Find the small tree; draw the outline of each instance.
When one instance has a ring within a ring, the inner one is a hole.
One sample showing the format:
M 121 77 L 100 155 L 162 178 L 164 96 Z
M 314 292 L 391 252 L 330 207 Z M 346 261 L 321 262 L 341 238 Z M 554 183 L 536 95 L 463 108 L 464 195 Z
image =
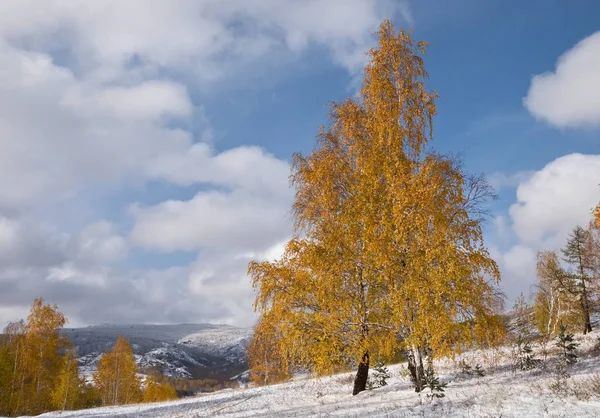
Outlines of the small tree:
M 387 380 L 391 377 L 389 373 L 389 369 L 385 366 L 381 358 L 378 358 L 373 368 L 372 376 L 368 383 L 368 389 L 374 389 L 380 387 L 387 386 Z
M 573 268 L 561 278 L 561 283 L 564 289 L 569 292 L 577 298 L 579 302 L 584 334 L 592 331 L 590 316 L 591 316 L 591 290 L 594 286 L 596 279 L 594 270 L 598 267 L 593 263 L 597 255 L 590 252 L 594 250 L 592 242 L 593 237 L 592 232 L 577 225 L 569 236 L 565 247 L 562 251 L 564 260 Z
M 560 350 L 559 359 L 563 364 L 568 366 L 574 364 L 578 361 L 578 355 L 576 351 L 579 343 L 574 340 L 574 334 L 566 334 L 567 328 L 565 325 L 561 325 L 557 339 L 556 345 Z
M 78 409 L 82 406 L 82 392 L 84 391 L 82 379 L 80 379 L 77 359 L 74 350 L 70 349 L 63 358 L 61 367 L 54 390 L 52 393 L 52 404 L 54 408 L 61 410 L 69 410 Z
M 177 394 L 175 388 L 165 380 L 164 376 L 153 370 L 148 374 L 144 383 L 143 398 L 143 402 L 159 402 L 177 399 Z
M 516 349 L 516 365 L 519 370 L 529 370 L 537 366 L 539 360 L 535 358 L 535 355 L 531 346 L 532 334 L 531 336 L 532 320 L 532 307 L 526 303 L 522 293 L 515 303 L 513 310 L 514 314 L 514 330 L 516 334 L 516 339 L 514 348 Z
M 438 376 L 435 373 L 432 362 L 429 361 L 424 373 L 425 381 L 425 387 L 430 389 L 430 393 L 426 395 L 430 398 L 441 398 L 445 396 L 444 390 L 447 386 L 447 382 L 440 383 Z
M 137 375 L 138 369 L 130 344 L 123 336 L 119 336 L 112 351 L 103 354 L 98 363 L 97 370 L 93 377 L 94 383 L 102 401 L 102 405 L 120 405 L 130 403 L 138 402 L 142 400 L 141 382 Z

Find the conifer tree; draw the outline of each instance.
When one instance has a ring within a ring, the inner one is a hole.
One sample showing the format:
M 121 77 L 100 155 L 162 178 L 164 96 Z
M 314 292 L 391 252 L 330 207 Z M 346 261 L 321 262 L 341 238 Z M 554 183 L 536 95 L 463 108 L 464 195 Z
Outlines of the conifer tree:
M 275 262 L 252 262 L 248 268 L 257 294 L 256 309 L 278 325 L 271 328 L 287 352 L 282 357 L 299 366 L 309 367 L 318 373 L 325 373 L 347 363 L 358 365 L 353 394 L 365 390 L 371 356 L 390 358 L 402 348 L 410 352 L 415 390 L 422 391 L 424 383 L 423 359 L 426 349 L 439 356 L 475 341 L 483 341 L 502 334 L 502 327 L 492 308 L 497 301 L 494 285 L 500 278 L 498 268 L 483 245 L 481 226 L 482 205 L 492 193 L 484 178 L 467 176 L 455 159 L 424 151 L 431 137 L 436 94 L 425 89 L 426 72 L 422 61 L 426 43 L 413 41 L 409 33 L 395 32 L 391 23 L 386 21 L 380 26 L 378 46 L 370 51 L 363 86 L 357 98 L 332 105 L 330 126 L 320 130 L 316 149 L 308 156 L 294 155 L 291 179 L 297 193 L 293 208 L 296 235 L 287 245 L 284 256 Z
M 562 251 L 564 259 L 567 263 L 573 266 L 573 270 L 563 278 L 563 284 L 565 289 L 577 296 L 580 306 L 583 324 L 583 333 L 591 332 L 592 328 L 590 318 L 591 312 L 589 287 L 591 279 L 590 271 L 594 267 L 589 263 L 591 255 L 586 252 L 586 250 L 592 237 L 590 231 L 585 229 L 580 226 L 576 226 L 568 238 L 566 246 Z
M 574 339 L 574 335 L 567 333 L 567 326 L 562 324 L 561 324 L 557 338 L 556 345 L 560 351 L 559 355 L 561 363 L 566 366 L 574 364 L 578 361 L 578 356 L 576 350 L 579 345 Z
M 430 393 L 427 394 L 427 397 L 432 398 L 440 398 L 445 397 L 445 389 L 449 383 L 445 382 L 440 382 L 438 377 L 435 372 L 432 362 L 428 362 L 427 368 L 425 370 L 425 377 L 424 375 L 425 386 L 430 389 Z
M 142 400 L 141 382 L 137 374 L 138 370 L 131 346 L 124 336 L 119 336 L 112 351 L 106 352 L 103 354 L 98 363 L 97 370 L 93 377 L 95 386 L 103 405 L 119 405 L 138 402 Z

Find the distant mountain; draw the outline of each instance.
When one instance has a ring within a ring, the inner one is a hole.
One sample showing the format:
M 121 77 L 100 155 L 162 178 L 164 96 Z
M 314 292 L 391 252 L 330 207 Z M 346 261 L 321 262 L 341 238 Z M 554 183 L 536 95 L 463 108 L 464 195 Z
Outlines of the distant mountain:
M 72 342 L 76 348 L 82 373 L 90 378 L 102 353 L 113 348 L 118 336 L 123 334 L 131 344 L 138 364 L 142 370 L 152 367 L 158 368 L 166 375 L 182 378 L 210 378 L 218 380 L 227 380 L 247 370 L 247 348 L 252 332 L 252 328 L 240 328 L 224 325 L 199 324 L 161 325 L 101 325 L 82 328 L 67 328 L 62 331 Z

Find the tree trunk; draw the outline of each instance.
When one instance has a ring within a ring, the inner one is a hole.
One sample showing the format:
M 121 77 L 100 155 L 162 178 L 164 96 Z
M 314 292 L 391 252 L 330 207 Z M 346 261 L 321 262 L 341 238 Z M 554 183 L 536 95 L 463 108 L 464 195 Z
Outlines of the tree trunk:
M 592 331 L 592 328 L 590 318 L 590 310 L 588 300 L 587 290 L 585 284 L 585 276 L 581 275 L 581 285 L 582 291 L 580 300 L 584 317 L 584 327 L 583 334 L 587 334 L 587 333 Z
M 589 305 L 584 297 L 582 297 L 581 302 L 584 319 L 584 325 L 583 334 L 587 334 L 587 333 L 592 331 L 592 329 L 590 317 L 590 312 Z
M 407 352 L 408 362 L 408 368 L 410 372 L 412 381 L 415 387 L 415 392 L 421 392 L 424 387 L 424 378 L 423 355 L 421 347 L 414 347 Z
M 353 395 L 356 395 L 361 392 L 366 390 L 366 386 L 368 378 L 369 364 L 370 359 L 368 350 L 363 355 L 362 361 L 359 363 L 357 373 L 354 382 Z

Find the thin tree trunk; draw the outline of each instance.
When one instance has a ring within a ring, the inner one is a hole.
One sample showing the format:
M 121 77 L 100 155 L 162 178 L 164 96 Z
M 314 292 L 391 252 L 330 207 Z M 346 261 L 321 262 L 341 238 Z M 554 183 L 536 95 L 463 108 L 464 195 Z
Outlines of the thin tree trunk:
M 17 372 L 17 368 L 19 357 L 19 349 L 20 345 L 18 341 L 17 340 L 16 346 L 16 350 L 14 363 L 13 368 L 12 380 L 9 399 L 8 407 L 9 415 L 11 414 L 12 410 L 12 406 L 13 396 L 15 392 L 15 385 L 17 377 L 18 377 Z
M 592 329 L 590 317 L 589 306 L 585 297 L 582 295 L 581 299 L 582 313 L 583 311 L 584 321 L 584 325 L 583 334 L 587 334 L 587 333 L 592 331 Z
M 67 381 L 65 391 L 65 395 L 63 401 L 62 410 L 64 411 L 66 408 L 70 384 L 70 369 L 71 365 L 69 361 L 67 361 Z
M 369 365 L 370 359 L 369 353 L 367 350 L 363 355 L 362 360 L 359 364 L 356 376 L 355 376 L 353 392 L 352 394 L 355 395 L 365 390 L 366 390 L 366 386 L 368 378 Z
M 413 383 L 415 388 L 415 392 L 421 392 L 424 387 L 424 375 L 423 358 L 422 349 L 419 347 L 413 347 L 413 348 L 407 352 L 408 362 L 408 368 L 411 375 L 411 379 Z
M 588 300 L 587 290 L 585 284 L 586 277 L 585 275 L 584 264 L 582 258 L 582 250 L 577 242 L 578 251 L 579 265 L 581 285 L 581 292 L 580 299 L 583 313 L 584 317 L 584 327 L 583 334 L 587 334 L 587 333 L 592 331 L 591 323 L 590 318 L 590 312 Z

